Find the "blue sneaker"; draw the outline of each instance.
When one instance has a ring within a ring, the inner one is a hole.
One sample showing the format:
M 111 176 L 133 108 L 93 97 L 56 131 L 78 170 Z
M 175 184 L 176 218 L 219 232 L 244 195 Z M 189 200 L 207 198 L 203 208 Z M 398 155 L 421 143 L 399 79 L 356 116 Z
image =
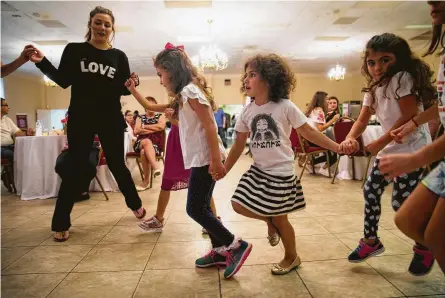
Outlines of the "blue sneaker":
M 226 268 L 224 272 L 224 277 L 227 279 L 231 277 L 239 271 L 245 261 L 248 257 L 252 249 L 253 245 L 242 240 L 239 238 L 238 247 L 232 249 L 227 251 L 226 262 Z
M 218 253 L 215 249 L 211 249 L 207 254 L 202 257 L 197 259 L 195 262 L 196 267 L 203 268 L 214 266 L 220 267 L 221 266 L 225 266 L 226 264 L 226 257 Z

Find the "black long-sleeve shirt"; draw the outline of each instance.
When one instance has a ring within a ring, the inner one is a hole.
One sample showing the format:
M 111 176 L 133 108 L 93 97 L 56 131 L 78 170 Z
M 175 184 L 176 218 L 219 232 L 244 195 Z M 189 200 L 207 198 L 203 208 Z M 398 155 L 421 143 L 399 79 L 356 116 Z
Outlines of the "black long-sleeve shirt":
M 130 76 L 130 71 L 128 59 L 124 52 L 114 48 L 106 50 L 101 50 L 96 48 L 88 42 L 70 43 L 65 47 L 60 63 L 58 70 L 45 58 L 39 63 L 35 65 L 47 76 L 64 89 L 71 86 L 71 96 L 69 110 L 70 122 L 78 120 L 87 125 L 93 125 L 106 121 L 108 123 L 112 122 L 124 128 L 127 126 L 121 113 L 121 108 L 120 99 L 121 95 L 129 95 L 130 93 L 125 86 L 125 82 Z

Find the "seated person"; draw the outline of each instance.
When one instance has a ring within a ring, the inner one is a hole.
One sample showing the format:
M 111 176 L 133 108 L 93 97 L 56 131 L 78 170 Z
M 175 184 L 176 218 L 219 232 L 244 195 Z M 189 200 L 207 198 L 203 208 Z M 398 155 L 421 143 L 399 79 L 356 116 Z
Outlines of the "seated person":
M 137 191 L 143 191 L 148 189 L 150 180 L 150 165 L 153 169 L 155 178 L 161 174 L 159 164 L 156 160 L 156 156 L 162 154 L 161 150 L 164 146 L 161 133 L 166 129 L 166 120 L 164 114 L 156 113 L 146 110 L 146 114 L 137 118 L 135 126 L 134 133 L 137 137 L 137 139 L 134 145 L 134 151 L 141 154 L 141 158 L 144 174 L 144 178 L 141 185 L 136 186 Z M 157 104 L 157 101 L 152 97 L 145 97 L 150 103 Z
M 340 116 L 339 102 L 338 98 L 334 96 L 330 96 L 327 100 L 327 109 L 328 111 L 326 115 L 326 122 L 330 123 L 333 118 L 339 119 L 341 115 Z
M 13 162 L 14 150 L 14 137 L 22 136 L 26 136 L 26 133 L 19 129 L 16 125 L 7 115 L 9 111 L 9 107 L 5 99 L 1 97 L 1 158 L 7 159 L 11 162 Z M 28 128 L 28 135 L 35 135 L 35 131 L 32 128 Z
M 85 172 L 80 177 L 78 181 L 73 181 L 80 183 L 80 187 L 81 191 L 79 195 L 75 198 L 75 202 L 86 200 L 90 198 L 89 193 L 89 188 L 91 181 L 96 175 L 96 168 L 98 164 L 99 160 L 99 153 L 100 143 L 97 135 L 95 135 L 93 145 L 90 151 L 88 166 Z M 55 171 L 61 178 L 65 182 L 72 182 L 70 178 L 68 178 L 73 167 L 72 161 L 70 158 L 68 147 L 68 142 L 67 142 L 61 153 L 56 160 Z

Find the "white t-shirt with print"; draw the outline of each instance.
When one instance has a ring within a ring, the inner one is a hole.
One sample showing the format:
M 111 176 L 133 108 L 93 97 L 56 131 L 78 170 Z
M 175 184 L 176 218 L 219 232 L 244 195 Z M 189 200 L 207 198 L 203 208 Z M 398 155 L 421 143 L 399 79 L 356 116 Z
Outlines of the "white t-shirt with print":
M 322 108 L 318 107 L 314 109 L 313 109 L 310 114 L 308 118 L 308 124 L 315 128 L 317 128 L 317 124 L 325 124 L 326 122 L 325 114 Z
M 308 121 L 306 117 L 289 99 L 283 99 L 277 103 L 271 101 L 266 104 L 259 106 L 253 101 L 244 108 L 236 123 L 235 128 L 237 132 L 250 132 L 250 149 L 253 156 L 254 165 L 263 171 L 275 176 L 289 176 L 294 174 L 294 153 L 289 139 L 292 127 L 297 129 Z
M 443 125 L 445 126 L 445 94 L 444 90 L 445 78 L 445 65 L 444 67 L 445 59 L 445 55 L 441 55 L 440 60 L 439 69 L 437 79 L 437 88 L 439 103 L 439 113 L 440 119 Z
M 413 82 L 410 74 L 406 72 L 399 72 L 393 76 L 388 84 L 386 91 L 385 86 L 377 87 L 375 93 L 375 101 L 371 106 L 372 98 L 370 94 L 365 94 L 363 105 L 366 106 L 370 106 L 374 111 L 385 133 L 389 132 L 395 123 L 402 115 L 398 101 L 399 98 L 412 94 L 411 90 L 413 86 Z M 425 124 L 418 127 L 416 131 L 409 135 L 402 145 L 393 141 L 389 144 L 377 154 L 377 158 L 380 158 L 385 155 L 396 153 L 408 153 L 416 151 L 427 144 L 431 143 L 431 138 L 428 126 L 429 125 Z M 423 106 L 418 104 L 419 113 L 423 111 Z M 398 82 L 400 77 L 400 87 Z
M 199 103 L 210 107 L 210 104 L 203 92 L 197 86 L 191 83 L 189 85 L 185 86 L 181 92 L 182 107 L 179 110 L 179 126 L 180 140 L 184 162 L 185 169 L 189 169 L 193 167 L 202 167 L 210 164 L 210 152 L 204 127 L 202 123 L 199 119 L 188 101 L 190 99 L 198 99 Z M 219 137 L 218 136 L 220 154 L 223 161 L 225 158 L 225 150 Z M 212 112 L 213 125 L 217 136 L 217 124 Z
M 13 136 L 14 135 L 20 130 L 16 125 L 10 118 L 5 115 L 1 119 L 1 146 L 6 146 L 11 145 L 14 143 Z

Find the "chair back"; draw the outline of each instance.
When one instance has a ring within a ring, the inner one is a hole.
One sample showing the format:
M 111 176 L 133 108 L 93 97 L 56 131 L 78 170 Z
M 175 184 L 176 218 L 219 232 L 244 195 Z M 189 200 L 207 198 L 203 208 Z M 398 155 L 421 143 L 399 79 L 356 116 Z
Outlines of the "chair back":
M 96 166 L 102 166 L 107 164 L 104 152 L 101 146 L 99 150 L 99 154 L 98 165 Z
M 333 130 L 334 137 L 335 141 L 339 144 L 343 142 L 344 141 L 351 130 L 355 122 L 355 120 L 349 117 L 341 117 L 334 123 Z M 359 151 L 354 154 L 350 154 L 353 155 L 367 156 L 369 154 L 365 151 L 365 147 L 364 145 L 362 136 L 360 136 L 356 139 L 359 144 Z

